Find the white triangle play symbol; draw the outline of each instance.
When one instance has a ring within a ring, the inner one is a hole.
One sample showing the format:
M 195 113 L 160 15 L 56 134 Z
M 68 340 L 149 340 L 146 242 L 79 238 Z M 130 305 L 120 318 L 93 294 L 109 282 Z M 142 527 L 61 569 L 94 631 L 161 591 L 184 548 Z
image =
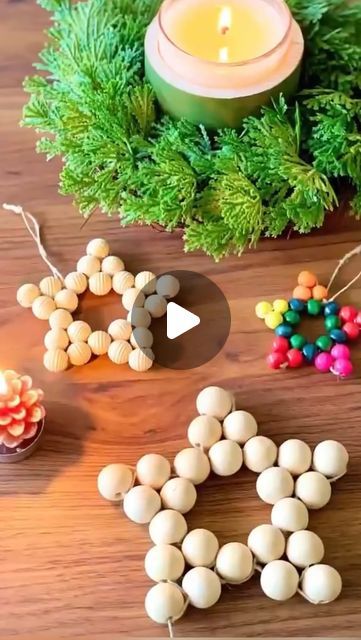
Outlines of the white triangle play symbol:
M 172 340 L 194 328 L 200 324 L 200 318 L 186 309 L 171 301 L 167 306 L 167 338 Z

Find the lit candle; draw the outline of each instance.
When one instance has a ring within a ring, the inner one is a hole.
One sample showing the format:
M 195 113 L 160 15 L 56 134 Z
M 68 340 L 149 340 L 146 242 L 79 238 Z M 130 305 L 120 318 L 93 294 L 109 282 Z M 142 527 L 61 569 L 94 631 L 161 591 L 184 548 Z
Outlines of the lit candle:
M 213 128 L 225 126 L 239 126 L 243 117 L 254 112 L 282 91 L 287 95 L 296 90 L 303 51 L 303 40 L 301 31 L 283 0 L 226 0 L 222 3 L 217 0 L 165 0 L 158 14 L 148 29 L 145 44 L 145 56 L 146 72 L 164 109 L 176 117 L 185 117 L 192 121 Z

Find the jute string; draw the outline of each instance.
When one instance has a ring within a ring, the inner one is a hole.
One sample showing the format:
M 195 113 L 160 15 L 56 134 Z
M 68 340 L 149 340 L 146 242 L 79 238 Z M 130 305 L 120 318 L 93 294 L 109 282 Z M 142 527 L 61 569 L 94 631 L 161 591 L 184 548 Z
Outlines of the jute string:
M 344 265 L 355 256 L 361 255 L 361 243 L 351 251 L 345 254 L 343 258 L 339 261 L 337 266 L 332 274 L 327 287 L 328 291 L 329 291 L 338 274 Z M 361 270 L 350 282 L 338 291 L 331 297 L 327 301 L 333 301 L 352 286 L 361 276 Z

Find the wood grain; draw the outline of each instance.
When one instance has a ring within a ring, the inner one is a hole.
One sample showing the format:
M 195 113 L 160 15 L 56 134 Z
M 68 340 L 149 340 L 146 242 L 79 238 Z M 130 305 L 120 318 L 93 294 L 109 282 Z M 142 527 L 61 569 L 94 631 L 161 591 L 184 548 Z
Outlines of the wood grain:
M 361 227 L 347 216 L 347 207 L 330 218 L 324 230 L 311 236 L 260 242 L 258 249 L 238 259 L 228 259 L 217 265 L 201 254 L 183 255 L 180 234 L 168 235 L 149 229 L 120 229 L 118 222 L 96 214 L 81 232 L 79 216 L 68 200 L 57 195 L 58 161 L 48 164 L 34 153 L 34 133 L 18 127 L 24 97 L 20 84 L 41 46 L 47 17 L 32 1 L 0 1 L 1 34 L 1 152 L 0 163 L 1 199 L 22 204 L 38 216 L 49 254 L 63 272 L 71 271 L 90 237 L 105 236 L 132 271 L 182 268 L 198 271 L 214 279 L 228 298 L 232 315 L 232 332 L 224 349 L 215 359 L 199 369 L 179 372 L 156 368 L 144 376 L 113 365 L 104 358 L 55 378 L 42 369 L 43 341 L 46 325 L 15 304 L 16 287 L 29 279 L 37 282 L 47 272 L 20 220 L 8 213 L 0 212 L 0 367 L 12 367 L 32 375 L 46 393 L 47 431 L 43 446 L 33 458 L 16 466 L 0 467 L 1 527 L 0 633 L 58 637 L 167 636 L 166 630 L 153 624 L 144 614 L 143 599 L 150 585 L 143 572 L 143 557 L 149 546 L 146 530 L 126 521 L 117 508 L 102 501 L 95 490 L 98 469 L 115 460 L 133 464 L 144 451 L 158 451 L 170 457 L 185 444 L 185 429 L 195 413 L 196 391 L 209 384 L 220 384 L 236 392 L 239 406 L 256 414 L 261 433 L 273 437 L 278 444 L 289 437 L 301 437 L 312 445 L 325 438 L 340 439 L 351 452 L 350 473 L 336 485 L 330 506 L 311 515 L 311 527 L 323 537 L 327 551 L 326 557 L 344 576 L 343 596 L 330 606 L 314 607 L 297 597 L 282 606 L 263 597 L 256 578 L 238 588 L 226 589 L 219 604 L 205 613 L 190 609 L 176 629 L 177 636 L 357 636 L 361 625 L 360 410 L 361 346 L 353 347 L 357 368 L 355 378 L 339 383 L 330 375 L 322 376 L 310 368 L 282 374 L 267 371 L 264 359 L 271 336 L 252 313 L 257 300 L 287 296 L 301 267 L 313 268 L 325 282 L 339 258 L 361 240 Z M 244 540 L 250 528 L 269 519 L 270 508 L 259 503 L 255 493 L 255 475 L 244 471 L 228 481 L 214 478 L 199 490 L 198 507 L 189 515 L 189 525 L 210 527 L 223 542 L 235 539 Z M 119 303 L 111 295 L 103 305 L 91 298 L 86 299 L 84 315 L 94 314 L 101 325 L 118 313 Z M 361 304 L 361 287 L 357 285 L 343 300 Z M 347 266 L 339 281 L 341 286 L 360 265 Z

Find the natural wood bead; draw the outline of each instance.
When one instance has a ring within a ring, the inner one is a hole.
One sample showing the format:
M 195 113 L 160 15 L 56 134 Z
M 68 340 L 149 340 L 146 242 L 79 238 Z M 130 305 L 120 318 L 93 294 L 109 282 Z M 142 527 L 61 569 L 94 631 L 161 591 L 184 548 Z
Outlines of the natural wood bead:
M 207 450 L 214 444 L 220 440 L 222 435 L 222 428 L 220 423 L 217 419 L 210 416 L 197 416 L 190 424 L 188 428 L 188 439 L 192 446 Z
M 61 372 L 66 370 L 68 366 L 69 362 L 68 356 L 64 350 L 58 349 L 53 349 L 47 351 L 44 355 L 43 361 L 45 368 L 51 372 Z
M 243 456 L 241 447 L 236 442 L 229 440 L 221 440 L 215 443 L 209 450 L 208 454 L 212 470 L 215 474 L 223 477 L 230 476 L 238 472 L 243 463 Z
M 22 307 L 27 308 L 31 308 L 34 301 L 40 296 L 40 290 L 36 285 L 28 283 L 30 284 L 25 284 L 20 287 L 17 292 L 17 301 Z
M 45 346 L 47 350 L 61 349 L 64 350 L 68 347 L 69 339 L 68 335 L 64 329 L 57 328 L 49 330 L 45 336 L 44 341 Z
M 255 436 L 246 442 L 243 449 L 243 453 L 245 466 L 253 472 L 260 473 L 273 465 L 277 457 L 277 448 L 274 442 L 268 438 L 263 436 Z
M 71 313 L 77 309 L 79 301 L 78 302 L 78 297 L 74 292 L 67 289 L 63 289 L 55 295 L 55 303 L 57 308 L 68 310 Z
M 63 309 L 57 309 L 52 312 L 49 318 L 49 323 L 52 329 L 66 329 L 70 326 L 73 321 L 73 317 L 70 312 Z
M 154 355 L 151 349 L 143 349 L 135 348 L 129 355 L 128 361 L 130 368 L 136 371 L 141 372 L 145 372 L 149 370 L 153 366 L 154 360 Z
M 218 601 L 221 595 L 221 583 L 219 578 L 213 570 L 203 567 L 195 567 L 186 573 L 182 582 L 182 588 L 188 597 L 190 604 L 194 607 L 201 609 L 209 608 L 215 605 Z
M 166 509 L 159 512 L 151 521 L 149 525 L 149 535 L 154 544 L 180 544 L 187 533 L 188 528 L 187 523 L 183 515 L 177 511 L 170 509 Z
M 184 538 L 182 545 L 182 552 L 186 561 L 190 566 L 195 567 L 197 566 L 210 567 L 214 566 L 219 548 L 219 543 L 217 538 L 214 533 L 206 529 L 200 528 L 190 531 Z
M 80 366 L 84 365 L 90 361 L 92 354 L 92 352 L 88 344 L 84 342 L 76 342 L 71 344 L 67 350 L 67 353 L 71 364 L 75 366 Z
M 298 439 L 289 439 L 282 443 L 279 448 L 278 455 L 278 465 L 288 470 L 293 475 L 297 476 L 307 471 L 311 467 L 312 453 L 310 447 L 304 442 Z
M 164 316 L 167 310 L 167 303 L 165 299 L 161 296 L 155 294 L 150 296 L 145 300 L 144 307 L 150 314 L 154 318 L 159 318 Z M 136 306 L 141 306 L 140 304 Z
M 56 305 L 53 299 L 48 296 L 40 296 L 35 299 L 32 305 L 32 311 L 35 317 L 42 320 L 48 320 L 56 308 Z
M 132 348 L 128 341 L 122 340 L 116 340 L 109 345 L 108 352 L 108 356 L 110 360 L 114 363 L 118 365 L 127 363 L 129 356 L 132 351 Z
M 253 556 L 249 548 L 245 545 L 239 542 L 232 542 L 222 546 L 217 554 L 216 565 L 217 574 L 227 583 L 232 584 L 240 584 L 251 577 L 253 573 L 253 567 L 254 561 Z
M 101 470 L 98 476 L 97 483 L 99 493 L 107 500 L 114 502 L 120 502 L 133 485 L 133 471 L 125 465 L 120 463 L 117 463 L 108 465 Z
M 115 256 L 107 256 L 102 262 L 101 268 L 103 272 L 107 274 L 112 277 L 117 273 L 123 271 L 125 266 L 123 261 L 119 257 Z
M 111 277 L 106 273 L 100 272 L 94 274 L 89 277 L 89 289 L 94 295 L 101 296 L 107 295 L 110 291 L 112 287 L 112 281 Z
M 132 328 L 131 324 L 127 320 L 121 319 L 116 319 L 109 324 L 108 331 L 113 340 L 129 340 L 132 332 Z
M 88 255 L 80 258 L 77 264 L 77 271 L 84 274 L 84 275 L 89 277 L 95 273 L 99 272 L 101 268 L 101 264 L 99 259 L 94 256 Z
M 88 344 L 93 354 L 98 356 L 106 354 L 108 351 L 111 341 L 109 334 L 104 331 L 96 331 L 91 333 L 88 339 Z
M 275 560 L 264 567 L 261 574 L 260 583 L 262 589 L 266 596 L 274 600 L 281 601 L 285 601 L 294 596 L 297 590 L 299 581 L 299 576 L 295 567 L 287 561 L 281 560 Z
M 300 530 L 291 534 L 287 541 L 286 550 L 286 554 L 288 559 L 293 565 L 302 569 L 306 568 L 308 566 L 321 562 L 324 556 L 325 551 L 323 543 L 320 537 L 314 532 L 307 530 Z
M 296 481 L 295 488 L 295 495 L 310 509 L 319 509 L 325 506 L 330 500 L 332 491 L 330 481 L 320 473 L 315 471 L 308 471 L 300 476 Z
M 70 290 L 79 295 L 85 292 L 88 287 L 88 280 L 85 274 L 75 271 L 77 272 L 72 272 L 68 274 L 65 278 L 64 282 L 66 289 Z
M 160 494 L 164 508 L 169 509 L 173 509 L 183 514 L 189 512 L 195 505 L 197 497 L 197 493 L 193 484 L 188 480 L 184 478 L 171 478 L 162 488 Z
M 174 298 L 179 292 L 180 288 L 180 284 L 177 278 L 171 275 L 167 274 L 162 276 L 157 280 L 156 285 L 156 290 L 159 295 L 167 299 Z
M 54 297 L 56 293 L 57 293 L 62 289 L 63 285 L 62 281 L 60 279 L 53 276 L 49 276 L 44 278 L 40 282 L 39 287 L 42 294 L 50 297 Z
M 240 410 L 238 411 L 234 411 L 227 415 L 223 423 L 223 432 L 226 439 L 232 440 L 243 446 L 251 437 L 257 436 L 258 426 L 256 421 L 252 414 L 245 411 Z
M 280 500 L 274 504 L 271 513 L 271 521 L 273 525 L 283 531 L 290 532 L 306 529 L 308 525 L 309 519 L 308 511 L 304 503 L 296 498 L 288 497 Z
M 164 484 L 168 481 L 171 475 L 171 466 L 168 460 L 164 457 L 158 454 L 146 454 L 139 459 L 136 466 L 136 474 L 138 482 L 158 490 L 162 488 Z
M 260 499 L 269 504 L 273 505 L 282 498 L 293 496 L 294 486 L 294 481 L 290 473 L 285 469 L 278 467 L 270 467 L 262 472 L 257 478 L 256 487 L 257 492 Z
M 264 524 L 256 527 L 251 531 L 248 537 L 247 544 L 257 560 L 262 564 L 266 564 L 282 557 L 284 553 L 286 544 L 284 535 L 280 529 L 270 524 Z
M 134 329 L 130 337 L 130 341 L 131 345 L 135 348 L 151 348 L 153 344 L 153 334 L 147 328 L 139 327 Z
M 124 512 L 127 517 L 134 522 L 140 524 L 148 524 L 161 508 L 161 501 L 159 495 L 155 490 L 148 486 L 143 485 L 139 485 L 134 487 L 127 492 L 124 497 L 123 506 Z
M 154 293 L 156 289 L 156 278 L 155 274 L 149 271 L 144 271 L 137 274 L 135 278 L 135 287 L 143 291 L 144 295 L 150 295 Z
M 197 410 L 199 414 L 212 416 L 222 421 L 232 409 L 234 402 L 233 396 L 230 392 L 215 386 L 211 386 L 202 390 L 198 395 L 196 401 Z
M 345 447 L 339 442 L 332 440 L 327 440 L 318 444 L 315 449 L 313 455 L 313 466 L 314 470 L 319 472 L 329 478 L 335 478 L 346 473 L 349 459 L 349 455 Z
M 86 251 L 87 255 L 95 257 L 99 259 L 102 259 L 109 255 L 110 248 L 108 243 L 105 239 L 97 238 L 99 239 L 94 239 L 89 242 L 87 246 Z
M 115 292 L 121 295 L 125 294 L 125 291 L 133 287 L 134 283 L 134 276 L 130 273 L 126 271 L 121 271 L 116 273 L 113 277 L 112 281 L 112 285 Z
M 148 328 L 151 323 L 151 317 L 149 312 L 145 309 L 141 307 L 133 307 L 129 312 L 127 316 L 127 320 L 132 326 L 137 328 L 140 327 Z
M 334 567 L 324 564 L 316 564 L 307 568 L 306 568 L 302 575 L 301 586 L 302 591 L 312 603 L 316 604 L 329 603 L 335 600 L 340 594 L 342 590 L 342 578 Z
M 186 478 L 196 485 L 203 483 L 208 478 L 211 469 L 209 460 L 206 454 L 199 449 L 191 447 L 181 450 L 176 456 L 174 460 L 174 467 L 176 474 L 180 477 Z
M 146 554 L 144 564 L 146 575 L 152 580 L 156 582 L 164 582 L 162 581 L 176 582 L 183 574 L 185 567 L 185 562 L 181 551 L 174 546 L 167 544 L 160 544 L 151 548 Z
M 170 621 L 177 621 L 183 614 L 185 601 L 183 593 L 179 586 L 173 583 L 161 582 L 150 589 L 147 594 L 145 600 L 145 610 L 150 619 L 157 623 L 166 625 Z
M 91 334 L 91 328 L 89 324 L 80 320 L 76 320 L 78 321 L 74 321 L 68 326 L 67 331 L 69 338 L 72 343 L 81 342 L 86 342 Z
M 125 291 L 122 297 L 122 303 L 124 308 L 129 311 L 134 307 L 143 307 L 145 301 L 145 297 L 142 291 L 134 287 L 131 287 Z

